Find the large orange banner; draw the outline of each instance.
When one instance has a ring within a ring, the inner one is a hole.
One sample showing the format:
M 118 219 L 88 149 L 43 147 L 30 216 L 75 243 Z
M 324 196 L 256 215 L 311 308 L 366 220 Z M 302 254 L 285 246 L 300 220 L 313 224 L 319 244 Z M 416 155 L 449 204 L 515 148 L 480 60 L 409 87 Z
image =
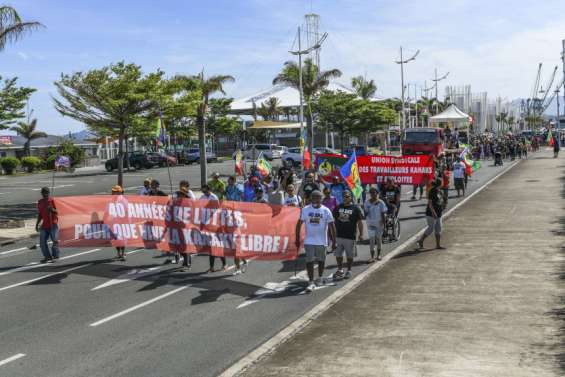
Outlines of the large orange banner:
M 140 247 L 185 253 L 207 253 L 217 256 L 233 256 L 271 260 L 296 258 L 298 252 L 295 242 L 295 227 L 301 211 L 297 208 L 255 203 L 177 199 L 158 197 L 122 195 L 118 196 L 79 196 L 54 198 L 58 212 L 61 247 L 106 246 Z

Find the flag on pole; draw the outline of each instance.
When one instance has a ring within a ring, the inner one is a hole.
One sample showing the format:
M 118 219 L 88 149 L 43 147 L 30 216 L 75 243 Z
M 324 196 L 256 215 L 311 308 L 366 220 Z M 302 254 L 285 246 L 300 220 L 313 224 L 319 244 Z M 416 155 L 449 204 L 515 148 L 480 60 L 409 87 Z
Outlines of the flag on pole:
M 235 159 L 235 174 L 239 176 L 244 176 L 244 171 L 242 154 L 240 149 L 239 148 L 236 152 Z
M 548 131 L 546 142 L 551 146 L 555 145 L 554 144 L 554 142 L 553 133 L 550 131 Z
M 55 160 L 54 164 L 56 169 L 61 168 L 59 167 L 70 168 L 71 164 L 70 158 L 66 156 L 58 156 Z
M 271 164 L 267 161 L 263 154 L 264 153 L 261 153 L 257 161 L 257 171 L 264 177 L 270 174 L 272 169 L 272 168 Z
M 354 150 L 349 160 L 341 167 L 340 172 L 342 177 L 352 192 L 356 199 L 359 199 L 363 191 L 357 165 L 356 158 L 356 154 Z
M 306 169 L 310 169 L 311 165 L 311 155 L 308 149 L 306 148 L 303 153 L 303 168 Z

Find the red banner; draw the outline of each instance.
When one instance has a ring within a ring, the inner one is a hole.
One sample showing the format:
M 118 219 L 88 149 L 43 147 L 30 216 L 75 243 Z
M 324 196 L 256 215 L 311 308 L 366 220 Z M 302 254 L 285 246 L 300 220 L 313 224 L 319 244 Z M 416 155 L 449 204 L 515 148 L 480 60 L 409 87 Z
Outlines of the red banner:
M 254 203 L 176 199 L 165 197 L 127 196 L 80 196 L 54 198 L 58 213 L 61 247 L 111 246 L 138 247 L 185 253 L 206 253 L 218 256 L 236 256 L 244 258 L 275 260 L 296 258 L 298 253 L 295 243 L 295 227 L 301 212 L 298 208 Z
M 398 184 L 407 185 L 417 185 L 426 183 L 432 178 L 434 173 L 433 156 L 429 155 L 383 156 L 357 156 L 357 164 L 362 184 L 378 184 L 385 183 L 387 178 L 392 177 Z

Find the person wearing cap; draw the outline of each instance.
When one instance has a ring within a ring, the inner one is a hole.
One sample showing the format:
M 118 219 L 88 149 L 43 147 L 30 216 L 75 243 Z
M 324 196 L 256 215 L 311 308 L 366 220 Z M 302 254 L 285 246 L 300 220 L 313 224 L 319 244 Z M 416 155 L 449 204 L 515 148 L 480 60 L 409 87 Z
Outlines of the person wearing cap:
M 168 196 L 164 192 L 160 190 L 160 184 L 158 180 L 152 180 L 150 185 L 151 189 L 150 188 L 149 196 Z
M 345 191 L 349 191 L 349 190 L 346 185 L 342 182 L 341 182 L 339 177 L 337 176 L 333 176 L 332 178 L 332 182 L 329 186 L 332 196 L 336 198 L 337 204 L 339 205 L 343 203 L 343 195 Z
M 44 258 L 41 261 L 41 263 L 52 263 L 59 258 L 60 251 L 59 248 L 59 235 L 57 210 L 53 199 L 50 195 L 50 191 L 48 187 L 42 187 L 41 192 L 42 198 L 37 203 L 38 215 L 35 228 L 40 234 L 40 248 Z M 50 237 L 52 244 L 51 251 L 49 248 L 48 241 Z
M 328 232 L 332 243 L 332 249 L 336 249 L 336 231 L 333 214 L 329 209 L 321 204 L 322 198 L 322 193 L 318 190 L 313 190 L 310 195 L 311 204 L 304 207 L 301 211 L 300 217 L 296 225 L 295 234 L 296 236 L 295 243 L 298 249 L 301 243 L 301 232 L 302 224 L 305 224 L 305 231 L 304 248 L 306 256 L 306 268 L 309 282 L 305 292 L 312 292 L 318 284 L 325 285 L 325 280 L 323 277 L 326 255 L 326 249 L 328 245 Z M 319 277 L 314 282 L 314 263 L 318 262 L 318 273 Z
M 150 178 L 146 178 L 143 183 L 143 187 L 140 190 L 139 195 L 142 196 L 148 196 L 150 195 L 151 187 L 151 183 L 152 179 Z
M 125 247 L 123 246 L 115 246 L 117 254 L 116 260 L 122 261 L 126 261 Z M 111 195 L 123 195 L 124 191 L 122 187 L 120 185 L 116 185 L 112 187 L 111 191 Z
M 433 183 L 431 188 L 428 193 L 428 203 L 426 209 L 426 218 L 428 226 L 424 233 L 417 242 L 417 245 L 419 249 L 423 248 L 424 240 L 433 233 L 435 234 L 436 245 L 436 249 L 445 249 L 441 246 L 442 218 L 442 214 L 445 207 L 444 198 L 440 191 L 441 181 L 437 178 Z
M 225 195 L 226 186 L 224 182 L 220 179 L 220 174 L 216 172 L 212 174 L 212 178 L 208 183 L 208 185 L 213 193 L 218 197 L 218 200 L 223 200 Z

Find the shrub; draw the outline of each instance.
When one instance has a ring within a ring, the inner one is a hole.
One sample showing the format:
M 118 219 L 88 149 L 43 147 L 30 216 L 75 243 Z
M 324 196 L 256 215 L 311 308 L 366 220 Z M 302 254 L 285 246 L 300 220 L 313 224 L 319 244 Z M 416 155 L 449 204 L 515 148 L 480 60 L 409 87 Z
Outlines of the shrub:
M 64 140 L 60 145 L 56 146 L 49 147 L 47 153 L 47 157 L 45 161 L 45 166 L 49 169 L 54 169 L 54 162 L 57 156 L 66 156 L 70 158 L 71 162 L 71 167 L 81 166 L 80 165 L 84 159 L 84 150 L 76 146 L 72 141 L 68 140 Z
M 13 157 L 5 157 L 0 159 L 0 166 L 2 167 L 6 174 L 11 175 L 17 167 L 19 165 L 19 161 L 17 158 Z
M 33 156 L 29 156 L 27 157 L 23 157 L 21 160 L 21 164 L 27 171 L 31 173 L 32 172 L 36 169 L 41 166 L 43 162 L 40 158 Z

